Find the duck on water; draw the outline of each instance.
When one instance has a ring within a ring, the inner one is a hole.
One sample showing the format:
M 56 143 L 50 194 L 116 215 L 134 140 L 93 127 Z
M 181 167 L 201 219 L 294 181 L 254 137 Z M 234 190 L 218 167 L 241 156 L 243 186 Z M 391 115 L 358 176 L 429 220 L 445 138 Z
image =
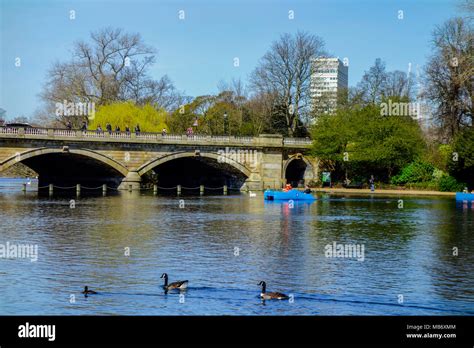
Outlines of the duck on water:
M 174 290 L 184 290 L 187 288 L 188 284 L 188 280 L 180 281 L 178 281 L 168 284 L 168 277 L 167 273 L 163 273 L 161 277 L 162 278 L 164 278 L 164 283 L 163 288 L 165 291 Z

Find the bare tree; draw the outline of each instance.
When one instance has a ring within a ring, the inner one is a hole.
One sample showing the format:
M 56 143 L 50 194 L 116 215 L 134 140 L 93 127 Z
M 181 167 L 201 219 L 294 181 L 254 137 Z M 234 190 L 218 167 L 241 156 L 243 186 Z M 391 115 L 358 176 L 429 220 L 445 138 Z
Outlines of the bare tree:
M 2 126 L 4 124 L 6 115 L 6 110 L 2 108 L 0 108 L 0 126 Z
M 461 128 L 473 125 L 474 83 L 474 36 L 472 28 L 464 19 L 457 17 L 449 20 L 434 30 L 433 35 L 433 46 L 434 52 L 425 68 L 426 76 L 426 86 L 425 93 L 427 97 L 436 107 L 435 117 L 441 127 L 443 136 L 450 141 Z
M 226 102 L 231 102 L 235 104 L 240 110 L 246 101 L 248 97 L 248 93 L 247 88 L 241 79 L 241 78 L 236 79 L 234 78 L 228 83 L 222 80 L 219 82 L 217 87 L 220 95 L 227 94 L 230 99 Z
M 258 135 L 269 130 L 271 123 L 272 115 L 274 111 L 276 96 L 266 93 L 260 93 L 252 96 L 243 106 L 246 120 L 252 125 L 253 135 Z
M 30 119 L 27 117 L 23 115 L 19 115 L 21 116 L 17 116 L 11 119 L 9 122 L 14 123 L 30 123 Z
M 126 99 L 135 101 L 138 105 L 143 105 L 148 103 L 154 105 L 158 108 L 163 108 L 169 111 L 175 110 L 181 105 L 183 104 L 184 97 L 181 93 L 177 91 L 169 77 L 165 75 L 158 80 L 148 79 L 149 78 L 140 79 L 138 74 L 134 74 L 132 73 L 130 78 L 127 82 L 129 91 L 129 97 Z
M 312 67 L 312 58 L 319 56 L 324 54 L 323 48 L 324 44 L 323 40 L 317 36 L 304 32 L 298 32 L 294 35 L 288 34 L 283 34 L 278 41 L 273 42 L 270 49 L 261 59 L 259 64 L 252 74 L 251 79 L 251 85 L 256 93 L 262 93 L 268 95 L 276 96 L 276 103 L 282 107 L 283 117 L 286 123 L 286 130 L 289 136 L 293 136 L 303 115 L 309 113 L 310 105 L 310 83 Z
M 366 71 L 357 86 L 357 92 L 365 103 L 369 103 L 378 104 L 385 98 L 397 97 L 409 100 L 413 97 L 413 92 L 412 75 L 398 70 L 388 72 L 386 71 L 385 64 L 380 58 L 377 58 L 373 66 Z
M 404 72 L 397 70 L 396 71 L 388 72 L 386 75 L 385 84 L 382 93 L 385 97 L 405 97 L 409 100 L 412 96 L 412 85 L 410 80 L 411 76 Z
M 70 102 L 75 103 L 93 103 L 98 106 L 118 101 L 132 100 L 139 104 L 151 103 L 165 108 L 175 107 L 176 101 L 179 97 L 170 79 L 166 75 L 157 81 L 150 78 L 148 73 L 151 66 L 155 61 L 155 50 L 144 44 L 139 34 L 131 34 L 125 33 L 120 29 L 107 28 L 91 33 L 90 42 L 79 41 L 74 44 L 72 57 L 70 61 L 64 62 L 56 62 L 48 73 L 44 91 L 39 95 L 46 104 L 45 110 L 50 111 L 56 103 Z M 64 122 L 66 118 L 59 116 L 60 120 Z
M 464 11 L 466 19 L 467 19 L 471 21 L 474 19 L 474 0 L 461 0 L 459 4 L 460 9 L 463 11 Z
M 358 89 L 360 90 L 362 94 L 364 99 L 368 102 L 373 103 L 380 103 L 383 95 L 383 92 L 386 87 L 387 79 L 387 75 L 386 71 L 385 64 L 380 58 L 375 59 L 375 64 L 366 71 L 358 85 Z

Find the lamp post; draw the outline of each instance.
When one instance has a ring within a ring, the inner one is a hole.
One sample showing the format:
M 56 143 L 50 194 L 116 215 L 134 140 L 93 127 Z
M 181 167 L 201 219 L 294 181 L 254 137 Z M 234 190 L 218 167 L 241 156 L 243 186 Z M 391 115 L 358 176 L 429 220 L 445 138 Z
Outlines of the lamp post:
M 223 116 L 224 118 L 224 135 L 227 135 L 227 118 L 228 116 L 226 111 L 225 111 Z

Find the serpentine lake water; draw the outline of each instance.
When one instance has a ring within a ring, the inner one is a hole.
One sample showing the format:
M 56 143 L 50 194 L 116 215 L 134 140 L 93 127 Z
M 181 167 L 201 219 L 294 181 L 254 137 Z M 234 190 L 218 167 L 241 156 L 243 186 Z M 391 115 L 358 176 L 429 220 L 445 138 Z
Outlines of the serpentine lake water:
M 337 315 L 474 315 L 474 209 L 469 206 L 456 205 L 453 197 L 354 195 L 319 195 L 315 203 L 265 203 L 260 192 L 254 199 L 245 194 L 197 196 L 153 195 L 151 191 L 91 194 L 76 198 L 75 192 L 39 196 L 33 181 L 25 194 L 20 189 L 25 179 L 4 179 L 0 180 L 0 246 L 27 244 L 37 246 L 37 259 L 0 257 L 0 315 Z M 160 275 L 167 272 L 171 281 L 189 279 L 187 292 L 164 294 Z M 267 281 L 267 291 L 279 291 L 290 295 L 290 300 L 262 302 L 259 298 L 261 280 Z M 354 245 L 359 253 L 355 255 L 336 253 L 339 245 Z M 85 285 L 100 293 L 86 298 L 80 293 Z M 399 199 L 403 199 L 403 207 L 399 208 Z

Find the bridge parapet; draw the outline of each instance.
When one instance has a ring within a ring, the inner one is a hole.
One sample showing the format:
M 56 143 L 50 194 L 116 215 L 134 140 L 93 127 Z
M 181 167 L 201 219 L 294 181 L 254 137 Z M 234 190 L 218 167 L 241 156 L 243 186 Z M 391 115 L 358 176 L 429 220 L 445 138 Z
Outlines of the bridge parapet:
M 284 147 L 293 148 L 309 148 L 311 145 L 311 140 L 307 138 L 284 138 L 278 135 L 262 135 L 258 137 L 238 136 L 228 136 L 196 135 L 180 135 L 140 132 L 141 133 L 127 132 L 101 132 L 86 130 L 88 131 L 47 128 L 14 128 L 0 127 L 0 138 L 44 139 L 85 141 L 102 142 L 146 143 L 179 144 L 213 145 L 216 146 L 235 146 L 258 147 L 271 147 L 280 148 Z

